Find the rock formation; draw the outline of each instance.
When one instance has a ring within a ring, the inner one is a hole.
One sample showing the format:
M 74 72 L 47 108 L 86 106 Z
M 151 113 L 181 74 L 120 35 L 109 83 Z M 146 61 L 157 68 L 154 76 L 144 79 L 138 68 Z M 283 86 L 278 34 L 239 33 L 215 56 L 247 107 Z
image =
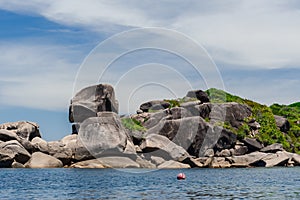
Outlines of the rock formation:
M 213 103 L 205 92 L 201 90 L 190 91 L 184 98 L 179 101 L 159 100 L 146 102 L 141 105 L 137 114 L 121 118 L 118 114 L 118 102 L 115 98 L 114 90 L 112 86 L 105 84 L 100 84 L 82 89 L 72 98 L 69 111 L 69 120 L 73 125 L 73 134 L 66 136 L 60 140 L 47 142 L 41 138 L 39 127 L 36 123 L 26 121 L 0 124 L 0 167 L 23 168 L 21 167 L 36 168 L 70 167 L 75 168 L 151 168 L 151 169 L 208 167 L 213 168 L 246 167 L 300 166 L 300 155 L 285 151 L 282 144 L 276 143 L 269 145 L 264 144 L 254 136 L 260 132 L 261 125 L 253 117 L 253 110 L 247 105 L 233 102 L 221 103 Z M 279 130 L 286 133 L 290 128 L 289 120 L 280 116 L 275 116 L 276 124 Z M 249 135 L 242 135 L 245 130 L 249 131 Z M 124 120 L 131 123 L 125 125 Z

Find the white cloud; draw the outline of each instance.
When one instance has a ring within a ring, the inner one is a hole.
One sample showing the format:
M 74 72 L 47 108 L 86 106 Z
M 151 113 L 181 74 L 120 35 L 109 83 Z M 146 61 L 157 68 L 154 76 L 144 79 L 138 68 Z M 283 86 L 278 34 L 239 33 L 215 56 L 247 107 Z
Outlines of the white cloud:
M 300 42 L 298 38 L 300 34 L 300 20 L 299 3 L 293 0 L 285 1 L 281 0 L 227 1 L 155 1 L 125 1 L 105 1 L 89 0 L 85 1 L 75 0 L 54 1 L 32 0 L 22 2 L 15 0 L 1 0 L 0 7 L 6 9 L 18 12 L 29 12 L 39 14 L 53 21 L 64 24 L 86 27 L 100 32 L 107 31 L 119 31 L 121 26 L 123 30 L 129 27 L 141 27 L 158 26 L 162 27 L 173 28 L 190 36 L 206 46 L 214 59 L 221 63 L 225 63 L 242 67 L 251 65 L 254 68 L 279 68 L 287 66 L 300 66 L 300 59 L 297 54 L 300 50 Z
M 1 84 L 0 89 L 1 96 L 0 101 L 2 105 L 17 106 L 22 106 L 50 110 L 56 110 L 67 109 L 72 93 L 72 88 L 76 71 L 79 66 L 77 63 L 68 59 L 70 53 L 74 55 L 76 53 L 65 47 L 52 45 L 22 44 L 1 43 L 0 48 L 1 53 L 0 58 L 1 67 L 0 70 L 1 75 L 0 80 Z

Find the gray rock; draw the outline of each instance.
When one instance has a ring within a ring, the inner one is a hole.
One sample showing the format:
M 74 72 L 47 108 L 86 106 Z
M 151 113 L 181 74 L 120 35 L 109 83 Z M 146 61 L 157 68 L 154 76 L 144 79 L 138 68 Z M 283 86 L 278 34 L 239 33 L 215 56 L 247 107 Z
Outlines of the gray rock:
M 182 147 L 177 145 L 164 136 L 159 135 L 155 134 L 149 134 L 149 136 L 148 134 L 142 143 L 141 143 L 140 147 L 144 153 L 146 153 L 150 155 L 151 156 L 157 156 L 161 157 L 166 160 L 170 160 L 171 159 L 177 161 L 182 161 L 187 157 L 189 157 L 189 155 Z
M 136 157 L 138 158 L 134 161 L 137 162 L 140 166 L 142 168 L 147 168 L 152 169 L 156 168 L 156 165 L 145 159 L 140 158 L 142 157 Z
M 14 162 L 14 158 L 15 154 L 12 152 L 4 149 L 0 149 L 0 168 L 7 168 L 11 167 L 12 163 Z
M 49 152 L 48 144 L 45 140 L 41 139 L 43 138 L 35 137 L 31 142 L 35 149 L 38 151 L 48 154 Z
M 203 103 L 209 102 L 210 101 L 208 96 L 207 93 L 201 90 L 192 90 L 194 91 L 189 91 L 186 96 L 186 97 L 195 98 L 199 100 Z
M 227 148 L 231 148 L 234 144 L 236 140 L 236 135 L 229 131 L 220 127 L 214 127 L 210 124 L 204 121 L 204 119 L 200 117 L 187 117 L 182 119 L 168 120 L 166 119 L 160 120 L 158 124 L 146 132 L 146 135 L 151 134 L 159 134 L 165 136 L 173 142 L 187 150 L 189 154 L 195 156 L 199 157 L 204 155 L 205 151 L 210 148 L 215 148 L 219 150 Z
M 295 153 L 294 153 L 292 157 L 292 159 L 294 162 L 296 166 L 300 166 L 300 155 Z
M 280 130 L 281 131 L 287 133 L 289 131 L 290 127 L 289 121 L 284 117 L 276 115 L 274 115 L 275 121 L 276 121 L 276 125 Z
M 243 139 L 244 144 L 247 146 L 249 151 L 255 151 L 259 150 L 263 148 L 263 144 L 261 143 L 256 139 L 248 138 L 244 138 L 246 139 Z
M 178 169 L 187 168 L 191 168 L 190 165 L 181 163 L 173 160 L 168 160 L 170 161 L 167 161 L 161 164 L 156 168 L 161 169 Z
M 75 163 L 70 166 L 70 168 L 90 168 L 90 169 L 94 168 L 98 168 L 103 169 L 101 168 L 106 168 L 106 167 L 102 165 L 99 161 L 100 160 L 94 159 L 90 160 L 88 160 Z
M 140 166 L 139 164 L 130 158 L 128 157 L 114 156 L 110 156 L 112 157 L 100 157 L 96 159 L 104 166 L 110 168 L 139 168 Z
M 98 158 L 101 154 L 110 152 L 114 154 L 115 152 L 123 153 L 125 152 L 130 142 L 131 150 L 135 151 L 134 146 L 124 127 L 122 126 L 120 118 L 116 113 L 110 112 L 101 112 L 103 113 L 98 113 L 99 117 L 93 117 L 86 120 L 82 123 L 78 136 L 78 140 L 80 140 L 84 146 L 94 157 Z
M 16 140 L 11 140 L 6 142 L 0 143 L 0 147 L 1 151 L 3 151 L 7 153 L 9 152 L 9 157 L 11 157 L 16 161 L 20 163 L 25 163 L 29 160 L 31 156 L 27 150 Z
M 257 163 L 255 164 L 258 166 L 269 167 L 280 166 L 284 166 L 288 163 L 289 157 L 286 153 L 282 152 L 278 152 L 275 154 L 271 154 L 263 158 Z
M 282 144 L 278 143 L 275 143 L 271 145 L 265 147 L 260 150 L 261 152 L 272 153 L 276 153 L 278 151 L 282 151 L 284 150 Z
M 214 157 L 210 164 L 209 165 L 210 168 L 227 168 L 231 167 L 231 164 L 222 157 Z
M 254 165 L 263 158 L 270 154 L 265 153 L 261 152 L 252 152 L 252 153 L 244 155 L 238 156 L 227 157 L 226 159 L 230 161 L 232 167 L 248 167 L 252 165 Z
M 151 156 L 151 160 L 154 164 L 158 166 L 159 165 L 165 162 L 166 160 L 161 157 L 157 156 Z
M 155 100 L 147 102 L 146 102 L 140 105 L 140 110 L 142 110 L 144 112 L 148 112 L 150 110 L 163 110 L 170 107 L 170 103 L 162 100 Z
M 52 142 L 48 142 L 48 147 L 49 155 L 50 155 L 60 160 L 63 164 L 64 165 L 69 165 L 71 163 L 72 155 L 72 150 L 66 147 L 65 146 L 62 142 L 58 141 L 54 141 Z
M 247 146 L 243 146 L 237 145 L 235 147 L 231 152 L 232 155 L 235 156 L 245 155 L 248 151 L 248 147 Z
M 11 131 L 15 133 L 21 138 L 30 141 L 35 137 L 41 137 L 41 135 L 39 131 L 39 125 L 33 122 L 23 121 L 18 121 L 20 122 L 15 122 L 2 124 L 0 125 L 0 129 L 3 129 Z
M 17 140 L 18 136 L 17 135 L 14 131 L 10 131 L 5 129 L 0 129 L 0 140 L 6 142 L 4 141 Z
M 223 150 L 215 155 L 218 155 L 216 156 L 223 157 L 227 157 L 231 156 L 231 153 L 229 149 L 225 149 Z
M 33 153 L 31 158 L 30 159 L 25 165 L 26 168 L 59 168 L 63 167 L 63 163 L 61 161 L 54 157 L 40 152 L 37 152 Z
M 13 168 L 24 168 L 26 167 L 22 164 L 17 162 L 13 162 L 11 166 Z
M 116 99 L 115 100 L 115 95 L 113 87 L 109 85 L 105 84 L 100 84 L 85 88 L 80 91 L 75 95 L 71 101 L 71 104 L 69 110 L 69 120 L 71 123 L 76 122 L 82 122 L 86 119 L 92 117 L 96 117 L 98 112 L 104 112 L 106 111 L 118 113 L 118 103 Z

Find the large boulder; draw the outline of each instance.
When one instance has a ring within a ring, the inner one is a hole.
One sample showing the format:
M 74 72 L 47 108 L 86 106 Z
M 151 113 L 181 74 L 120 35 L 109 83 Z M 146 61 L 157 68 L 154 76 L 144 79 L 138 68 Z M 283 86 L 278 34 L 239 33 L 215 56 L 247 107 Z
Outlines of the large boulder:
M 55 141 L 51 142 L 48 142 L 48 149 L 49 155 L 50 155 L 60 160 L 63 164 L 64 165 L 69 165 L 71 162 L 72 156 L 73 154 L 71 149 L 64 146 L 66 145 L 61 142 L 62 141 Z
M 15 154 L 11 151 L 3 149 L 0 149 L 0 168 L 7 168 L 11 167 L 12 163 L 14 162 L 14 158 Z M 2 144 L 1 142 L 0 144 Z
M 279 143 L 275 143 L 273 144 L 272 144 L 261 149 L 260 150 L 261 152 L 272 153 L 276 153 L 278 151 L 283 151 L 284 149 L 283 150 L 283 145 Z
M 29 160 L 31 156 L 29 152 L 16 140 L 13 140 L 9 141 L 0 143 L 0 148 L 3 154 L 9 155 L 7 156 L 10 157 L 11 157 L 16 161 L 20 163 L 25 163 Z
M 0 126 L 0 130 L 2 129 L 11 131 L 17 134 L 21 139 L 25 139 L 29 141 L 30 141 L 35 137 L 41 137 L 38 124 L 37 124 L 33 122 L 24 121 L 20 121 L 18 122 L 14 122 L 1 124 Z
M 156 156 L 161 157 L 166 160 L 171 160 L 180 161 L 180 162 L 189 157 L 189 154 L 182 147 L 177 145 L 164 136 L 155 134 L 149 134 L 149 136 L 148 134 L 142 143 L 141 143 L 140 147 L 144 153 L 144 156 L 146 152 L 148 157 L 152 156 Z
M 154 100 L 152 101 L 146 102 L 140 105 L 140 110 L 142 110 L 144 112 L 148 112 L 150 110 L 163 110 L 170 107 L 170 103 L 166 101 L 160 100 Z
M 130 150 L 127 149 L 131 147 L 131 153 L 135 153 L 135 149 L 133 144 L 128 135 L 124 127 L 122 126 L 120 118 L 116 113 L 110 112 L 102 112 L 98 113 L 98 117 L 92 117 L 86 120 L 82 123 L 79 131 L 78 138 L 86 148 L 93 156 L 97 158 L 102 154 L 106 154 L 113 153 L 111 154 L 120 153 L 130 153 Z
M 255 151 L 260 150 L 264 147 L 263 144 L 256 139 L 252 138 L 246 138 L 242 140 L 247 147 L 248 147 L 248 151 L 252 152 Z
M 287 118 L 281 116 L 275 115 L 274 116 L 276 122 L 276 126 L 280 129 L 280 131 L 287 133 L 289 131 L 290 127 L 289 120 L 288 122 Z
M 194 91 L 189 91 L 186 96 L 186 97 L 195 98 L 199 100 L 203 103 L 209 102 L 210 101 L 208 96 L 207 93 L 201 90 L 192 90 Z
M 170 120 L 166 119 L 162 120 L 155 126 L 149 129 L 146 134 L 159 134 L 165 136 L 170 140 L 187 150 L 189 154 L 195 156 L 199 157 L 204 155 L 205 151 L 210 148 L 215 148 L 219 150 L 227 148 L 231 148 L 235 143 L 236 139 L 236 135 L 229 131 L 220 127 L 214 126 L 208 123 L 202 118 L 198 116 L 193 117 L 188 117 L 181 119 Z
M 31 143 L 37 151 L 38 151 L 48 154 L 49 152 L 48 143 L 44 140 L 42 138 L 36 137 L 31 141 Z
M 252 152 L 252 153 L 244 155 L 238 156 L 227 157 L 226 159 L 230 161 L 232 167 L 248 167 L 252 165 L 256 165 L 261 159 L 269 155 L 271 155 L 266 153 L 260 152 Z
M 113 87 L 107 84 L 100 84 L 85 88 L 80 91 L 75 95 L 71 101 L 71 104 L 69 110 L 69 120 L 71 123 L 76 122 L 82 122 L 87 119 L 91 117 L 96 117 L 98 112 L 105 112 L 105 111 L 118 113 L 118 103 L 116 99 L 115 100 L 115 95 Z
M 59 168 L 63 167 L 63 163 L 58 159 L 52 156 L 45 154 L 41 152 L 37 152 L 33 153 L 31 158 L 30 159 L 25 165 L 25 167 L 30 168 Z
M 289 158 L 290 159 L 289 155 L 284 152 L 276 152 L 278 153 L 268 155 L 263 158 L 258 162 L 256 164 L 257 166 L 268 167 L 281 166 L 285 166 L 288 162 Z

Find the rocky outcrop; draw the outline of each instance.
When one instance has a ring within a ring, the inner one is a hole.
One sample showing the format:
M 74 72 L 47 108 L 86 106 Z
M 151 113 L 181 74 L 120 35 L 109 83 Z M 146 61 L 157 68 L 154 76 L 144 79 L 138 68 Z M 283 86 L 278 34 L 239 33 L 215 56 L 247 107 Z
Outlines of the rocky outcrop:
M 23 139 L 30 141 L 35 137 L 41 137 L 41 135 L 39 131 L 39 127 L 36 123 L 32 122 L 24 121 L 21 121 L 17 122 L 13 122 L 2 124 L 0 126 L 0 130 L 2 129 L 11 131 L 12 132 L 16 133 L 16 135 Z
M 140 110 L 144 112 L 148 112 L 150 110 L 163 110 L 170 107 L 170 103 L 165 101 L 157 100 L 152 101 L 146 102 L 140 105 Z
M 40 152 L 36 152 L 34 153 L 33 153 L 31 158 L 30 159 L 25 165 L 25 167 L 30 168 L 58 168 L 63 167 L 63 163 L 61 161 L 54 157 Z
M 293 153 L 286 152 L 281 144 L 274 144 L 264 147 L 263 143 L 256 139 L 260 131 L 260 125 L 253 116 L 251 108 L 246 105 L 237 103 L 211 103 L 207 94 L 201 90 L 191 91 L 183 99 L 146 102 L 140 106 L 140 110 L 135 114 L 122 119 L 117 115 L 118 105 L 112 86 L 104 84 L 86 87 L 76 94 L 71 101 L 69 116 L 74 134 L 66 136 L 60 140 L 48 142 L 42 139 L 39 131 L 39 127 L 36 123 L 23 121 L 19 122 L 7 123 L 0 125 L 0 167 L 26 168 L 45 168 L 60 167 L 83 168 L 147 168 L 151 169 L 198 168 L 208 167 L 213 168 L 246 167 L 300 166 L 300 155 Z M 282 117 L 275 116 L 278 128 L 283 132 L 287 132 L 289 128 L 288 120 Z M 246 137 L 242 136 L 245 131 L 249 132 Z M 128 125 L 125 121 L 134 123 Z M 128 129 L 124 128 L 123 123 Z
M 109 85 L 105 84 L 100 84 L 85 88 L 80 91 L 75 95 L 71 101 L 71 104 L 69 110 L 69 121 L 73 123 L 74 122 L 82 122 L 87 119 L 91 117 L 96 117 L 98 112 L 102 112 L 106 111 L 118 113 L 118 103 L 116 99 L 115 100 L 115 95 L 113 87 Z

